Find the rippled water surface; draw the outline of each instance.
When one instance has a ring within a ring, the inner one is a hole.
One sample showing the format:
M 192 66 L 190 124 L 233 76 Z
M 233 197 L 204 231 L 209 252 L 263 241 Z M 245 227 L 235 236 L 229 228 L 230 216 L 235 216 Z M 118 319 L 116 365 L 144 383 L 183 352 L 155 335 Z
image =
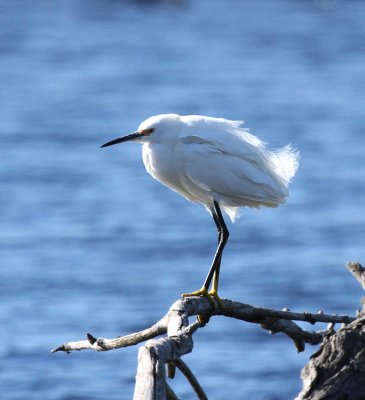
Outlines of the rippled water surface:
M 0 249 L 1 393 L 9 400 L 131 399 L 137 362 L 137 347 L 106 353 L 51 354 L 48 350 L 66 341 L 82 339 L 87 331 L 97 336 L 111 337 L 142 329 L 160 318 L 180 293 L 200 287 L 209 266 L 216 240 L 214 226 L 207 212 L 152 180 L 144 171 L 139 146 L 132 143 L 101 150 L 98 146 L 108 140 L 133 130 L 148 116 L 161 113 L 200 114 L 245 120 L 251 131 L 276 147 L 291 143 L 302 152 L 301 166 L 291 188 L 289 203 L 279 209 L 243 210 L 242 218 L 229 228 L 232 234 L 224 256 L 221 278 L 221 296 L 261 306 L 354 314 L 362 294 L 359 286 L 343 267 L 346 260 L 365 259 L 365 192 L 363 160 L 365 155 L 365 53 L 365 4 L 361 1 L 170 1 L 97 1 L 29 2 L 0 0 L 0 172 L 1 192 Z M 298 355 L 290 342 L 281 335 L 271 336 L 256 326 L 217 317 L 195 335 L 194 352 L 185 358 L 211 399 L 293 399 L 301 387 L 299 372 L 315 348 Z M 182 378 L 171 383 L 183 399 L 195 398 Z

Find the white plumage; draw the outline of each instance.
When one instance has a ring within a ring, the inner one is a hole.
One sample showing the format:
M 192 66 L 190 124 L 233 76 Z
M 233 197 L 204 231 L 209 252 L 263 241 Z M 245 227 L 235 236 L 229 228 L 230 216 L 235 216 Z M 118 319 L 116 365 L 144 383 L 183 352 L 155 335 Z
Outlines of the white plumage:
M 229 236 L 222 213 L 221 208 L 229 215 L 233 222 L 237 216 L 238 207 L 275 207 L 285 202 L 288 195 L 288 186 L 298 167 L 299 153 L 288 146 L 278 150 L 269 150 L 263 142 L 242 127 L 243 122 L 195 115 L 181 116 L 174 114 L 165 114 L 151 117 L 144 121 L 135 133 L 107 142 L 103 147 L 131 140 L 143 143 L 143 161 L 147 171 L 157 180 L 191 201 L 203 204 L 212 215 L 218 231 L 218 246 L 210 269 L 201 289 L 183 296 L 204 295 L 214 305 L 213 296 L 222 307 L 218 292 L 218 285 L 222 255 Z
M 262 206 L 275 207 L 285 202 L 288 195 L 288 185 L 298 166 L 299 153 L 288 146 L 276 151 L 268 150 L 263 142 L 242 127 L 243 122 L 202 116 L 181 116 L 174 114 L 165 114 L 148 118 L 139 126 L 138 130 L 154 129 L 153 133 L 137 140 L 143 142 L 143 160 L 147 171 L 157 180 L 192 201 L 204 204 L 210 211 L 215 199 L 233 221 L 237 215 L 238 208 L 244 206 L 256 208 Z

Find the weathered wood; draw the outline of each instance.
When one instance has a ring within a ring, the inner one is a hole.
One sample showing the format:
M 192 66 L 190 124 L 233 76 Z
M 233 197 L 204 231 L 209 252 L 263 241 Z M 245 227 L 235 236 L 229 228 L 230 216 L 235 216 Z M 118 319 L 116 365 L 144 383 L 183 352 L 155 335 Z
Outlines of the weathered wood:
M 351 323 L 332 335 L 326 336 L 319 350 L 313 354 L 308 365 L 303 368 L 301 375 L 303 383 L 303 388 L 296 400 L 365 400 L 365 317 Z
M 152 339 L 139 349 L 138 358 L 138 364 L 134 397 L 135 400 L 162 400 L 166 399 L 166 391 L 165 368 L 166 357 L 169 352 L 170 345 L 168 344 L 166 339 L 161 340 L 156 340 Z
M 199 400 L 208 400 L 207 396 L 206 395 L 198 381 L 192 372 L 188 367 L 182 360 L 183 359 L 178 359 L 173 362 L 188 380 L 195 392 Z
M 156 339 L 152 339 L 146 342 L 146 344 L 139 349 L 138 360 L 138 364 L 134 396 L 134 400 L 165 400 L 167 395 L 166 379 L 165 374 L 165 364 L 174 360 L 178 361 L 180 357 L 192 351 L 193 345 L 192 335 L 201 325 L 199 322 L 189 326 L 187 311 L 183 308 L 175 303 L 167 315 L 168 324 L 167 337 Z
M 138 363 L 134 400 L 157 400 L 176 399 L 175 395 L 166 383 L 165 365 L 169 363 L 179 367 L 193 387 L 200 399 L 207 398 L 196 379 L 182 362 L 180 357 L 192 351 L 193 345 L 192 336 L 196 330 L 203 327 L 212 316 L 220 315 L 258 324 L 273 334 L 280 332 L 288 336 L 294 343 L 298 351 L 303 351 L 306 343 L 319 344 L 325 339 L 325 345 L 335 337 L 333 328 L 335 323 L 356 324 L 355 317 L 344 315 L 329 315 L 322 313 L 292 312 L 287 309 L 281 310 L 274 310 L 250 305 L 222 298 L 223 309 L 217 306 L 213 309 L 211 304 L 205 297 L 189 297 L 175 302 L 161 319 L 149 328 L 132 334 L 111 339 L 103 338 L 97 338 L 87 333 L 87 340 L 66 343 L 52 350 L 52 352 L 70 352 L 76 350 L 91 349 L 97 351 L 105 351 L 133 345 L 147 341 L 139 350 Z M 304 385 L 300 400 L 319 400 L 325 397 L 304 397 L 312 393 L 317 393 L 315 386 L 321 378 L 326 383 L 326 377 L 334 377 L 330 374 L 322 373 L 321 364 L 325 360 L 318 360 L 318 366 L 312 362 L 303 373 Z M 330 322 L 329 327 L 325 330 L 312 331 L 302 329 L 293 320 L 305 321 L 313 325 L 318 322 Z M 360 372 L 363 365 L 361 360 L 362 354 L 359 349 L 359 354 L 348 353 L 348 359 Z M 189 324 L 189 316 L 202 315 L 196 322 Z M 355 364 L 353 357 L 359 357 L 360 364 Z M 347 332 L 345 328 L 339 331 L 341 337 L 342 333 Z M 342 343 L 335 343 L 336 347 Z M 344 346 L 344 353 L 348 350 Z M 166 336 L 154 339 L 165 334 Z M 353 397 L 356 400 L 362 397 Z M 333 399 L 338 397 L 327 397 Z
M 304 343 L 316 344 L 320 343 L 323 337 L 324 331 L 318 331 L 316 332 L 304 330 L 294 323 L 293 320 L 304 321 L 314 324 L 318 322 L 343 323 L 350 323 L 356 318 L 345 315 L 329 315 L 322 312 L 314 313 L 302 312 L 304 313 L 293 312 L 286 310 L 275 310 L 267 308 L 257 307 L 242 303 L 226 299 L 222 299 L 223 309 L 217 308 L 213 310 L 208 300 L 202 297 L 192 297 L 176 301 L 170 308 L 166 315 L 153 325 L 145 330 L 128 335 L 110 339 L 104 338 L 94 338 L 91 334 L 87 334 L 88 340 L 84 340 L 65 343 L 50 351 L 55 352 L 63 351 L 66 352 L 85 350 L 106 351 L 138 344 L 147 340 L 161 335 L 167 333 L 168 337 L 178 336 L 182 326 L 188 326 L 188 317 L 200 314 L 205 315 L 208 321 L 210 316 L 219 315 L 230 317 L 248 322 L 260 324 L 264 329 L 268 330 L 272 333 L 282 332 L 291 338 L 299 351 L 304 350 Z M 195 324 L 190 325 L 189 329 L 197 329 L 204 325 L 196 321 Z
M 302 369 L 301 376 L 303 383 L 303 388 L 296 399 L 297 400 L 365 400 L 365 316 L 364 311 L 358 313 L 358 319 L 345 326 L 337 332 L 333 331 L 326 334 L 319 350 L 312 355 L 309 364 Z M 362 286 L 365 290 L 365 270 L 359 262 L 348 262 L 346 267 Z
M 358 281 L 364 290 L 365 290 L 365 269 L 360 263 L 356 262 L 348 262 L 346 266 L 347 266 L 347 268 Z

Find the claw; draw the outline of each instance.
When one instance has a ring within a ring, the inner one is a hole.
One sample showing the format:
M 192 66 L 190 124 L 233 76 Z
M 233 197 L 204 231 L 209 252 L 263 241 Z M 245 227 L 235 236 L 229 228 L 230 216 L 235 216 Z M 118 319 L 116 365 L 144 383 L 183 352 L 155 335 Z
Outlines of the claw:
M 197 317 L 198 322 L 204 326 L 209 322 L 210 316 L 207 316 L 202 314 L 198 314 Z

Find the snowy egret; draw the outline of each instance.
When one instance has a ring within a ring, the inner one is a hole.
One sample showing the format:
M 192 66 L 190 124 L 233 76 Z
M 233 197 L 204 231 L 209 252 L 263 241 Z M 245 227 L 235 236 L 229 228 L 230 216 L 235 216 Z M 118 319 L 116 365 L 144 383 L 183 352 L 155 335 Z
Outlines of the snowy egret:
M 221 210 L 228 214 L 233 223 L 237 216 L 238 208 L 243 207 L 259 208 L 260 206 L 275 207 L 285 202 L 288 195 L 288 186 L 298 167 L 299 153 L 289 146 L 276 150 L 269 150 L 261 140 L 242 127 L 243 122 L 195 115 L 181 116 L 174 114 L 164 114 L 151 117 L 140 124 L 137 131 L 105 143 L 101 148 L 131 140 L 143 144 L 142 151 L 144 164 L 147 171 L 154 178 L 191 201 L 203 204 L 212 216 L 218 231 L 218 245 L 209 271 L 201 289 L 183 296 L 205 295 L 213 305 L 213 297 L 221 304 L 218 294 L 219 277 L 222 254 L 229 235 Z

